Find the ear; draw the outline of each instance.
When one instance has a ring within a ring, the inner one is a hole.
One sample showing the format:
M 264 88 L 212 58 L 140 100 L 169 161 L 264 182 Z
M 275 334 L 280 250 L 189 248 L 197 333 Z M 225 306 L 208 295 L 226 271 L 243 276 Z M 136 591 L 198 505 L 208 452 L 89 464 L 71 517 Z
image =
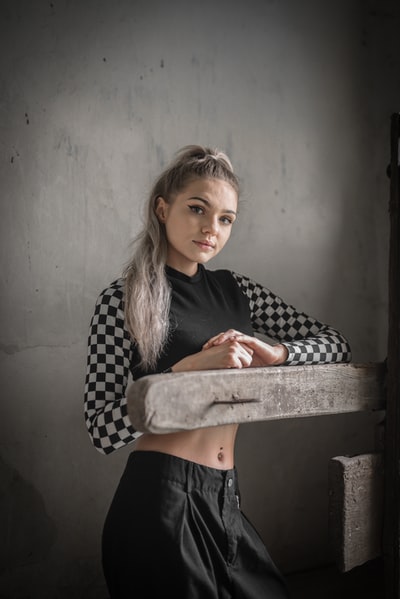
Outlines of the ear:
M 165 223 L 167 215 L 169 206 L 167 202 L 160 195 L 156 200 L 156 204 L 155 213 L 161 223 Z

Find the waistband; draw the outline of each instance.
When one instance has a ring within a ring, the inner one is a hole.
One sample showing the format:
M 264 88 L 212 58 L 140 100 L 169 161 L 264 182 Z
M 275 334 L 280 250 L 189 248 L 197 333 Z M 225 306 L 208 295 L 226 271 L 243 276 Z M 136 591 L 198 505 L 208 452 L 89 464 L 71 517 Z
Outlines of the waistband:
M 218 491 L 225 486 L 231 487 L 238 493 L 238 484 L 236 467 L 230 469 L 222 470 L 210 467 L 168 454 L 154 451 L 145 451 L 139 450 L 132 452 L 129 456 L 127 464 L 126 471 L 148 481 L 162 480 L 171 482 L 175 484 L 180 485 L 188 491 L 195 489 L 205 489 Z

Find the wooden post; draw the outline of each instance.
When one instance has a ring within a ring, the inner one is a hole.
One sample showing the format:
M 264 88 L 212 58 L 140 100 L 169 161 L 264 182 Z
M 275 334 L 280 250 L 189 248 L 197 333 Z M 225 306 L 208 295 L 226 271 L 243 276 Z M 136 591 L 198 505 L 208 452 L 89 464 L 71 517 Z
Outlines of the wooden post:
M 400 599 L 400 443 L 400 220 L 399 177 L 399 154 L 400 116 L 397 112 L 391 116 L 391 152 L 390 175 L 390 237 L 389 260 L 389 318 L 387 372 L 387 401 L 385 435 L 385 470 L 384 531 L 383 550 L 384 558 L 386 599 Z

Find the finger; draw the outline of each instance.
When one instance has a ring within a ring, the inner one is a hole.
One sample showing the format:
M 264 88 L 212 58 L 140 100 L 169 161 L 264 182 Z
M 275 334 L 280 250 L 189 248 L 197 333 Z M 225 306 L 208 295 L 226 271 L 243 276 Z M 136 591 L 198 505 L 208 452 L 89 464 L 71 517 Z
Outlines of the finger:
M 227 339 L 225 335 L 227 334 L 223 333 L 222 333 L 214 337 L 209 340 L 203 345 L 203 349 L 206 349 L 212 346 L 220 345 L 220 344 L 224 343 Z
M 241 365 L 240 366 L 241 368 L 245 368 L 250 366 L 252 362 L 252 354 L 246 350 L 244 350 L 238 357 Z
M 242 342 L 247 342 L 251 343 L 257 340 L 256 339 L 256 338 L 252 336 L 247 335 L 242 333 L 238 333 L 235 338 L 236 338 L 237 341 Z
M 252 356 L 254 355 L 254 350 L 249 346 L 243 343 L 241 343 L 241 345 L 251 357 Z M 239 342 L 238 339 L 237 341 Z
M 202 347 L 204 348 L 212 346 L 219 337 L 225 333 L 219 333 L 219 334 L 214 336 L 211 338 L 205 343 L 204 343 Z
M 234 367 L 241 368 L 250 366 L 252 362 L 252 358 L 253 352 L 251 349 L 244 346 L 236 342 L 229 348 L 232 353 L 232 358 L 235 365 Z
M 230 329 L 217 335 L 213 337 L 204 344 L 203 347 L 204 349 L 213 345 L 219 345 L 228 341 L 236 339 L 239 336 L 244 334 L 234 329 Z

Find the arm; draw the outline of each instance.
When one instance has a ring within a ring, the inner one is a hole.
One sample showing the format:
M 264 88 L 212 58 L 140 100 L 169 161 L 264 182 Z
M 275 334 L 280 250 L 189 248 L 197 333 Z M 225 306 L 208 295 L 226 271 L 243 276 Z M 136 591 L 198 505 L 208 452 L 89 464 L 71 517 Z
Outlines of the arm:
M 103 291 L 96 302 L 95 311 L 90 324 L 88 343 L 88 354 L 84 404 L 85 410 L 85 419 L 89 434 L 93 444 L 101 453 L 108 454 L 116 449 L 134 441 L 140 434 L 133 429 L 127 413 L 127 404 L 125 394 L 128 378 L 132 351 L 131 340 L 129 334 L 124 327 L 123 302 L 123 290 L 121 281 L 116 281 L 111 287 Z
M 287 365 L 307 365 L 324 363 L 347 362 L 351 361 L 351 352 L 348 342 L 342 334 L 331 326 L 324 324 L 302 312 L 298 312 L 293 306 L 287 304 L 268 289 L 242 275 L 232 273 L 242 291 L 248 299 L 253 329 L 277 341 L 287 349 L 287 357 L 283 363 Z
M 199 352 L 187 356 L 173 365 L 170 372 L 180 372 L 198 370 L 204 370 L 234 368 L 243 368 L 251 366 L 253 358 L 253 349 L 244 343 L 240 343 L 234 336 L 227 335 L 224 343 L 212 343 L 213 339 L 207 342 Z

